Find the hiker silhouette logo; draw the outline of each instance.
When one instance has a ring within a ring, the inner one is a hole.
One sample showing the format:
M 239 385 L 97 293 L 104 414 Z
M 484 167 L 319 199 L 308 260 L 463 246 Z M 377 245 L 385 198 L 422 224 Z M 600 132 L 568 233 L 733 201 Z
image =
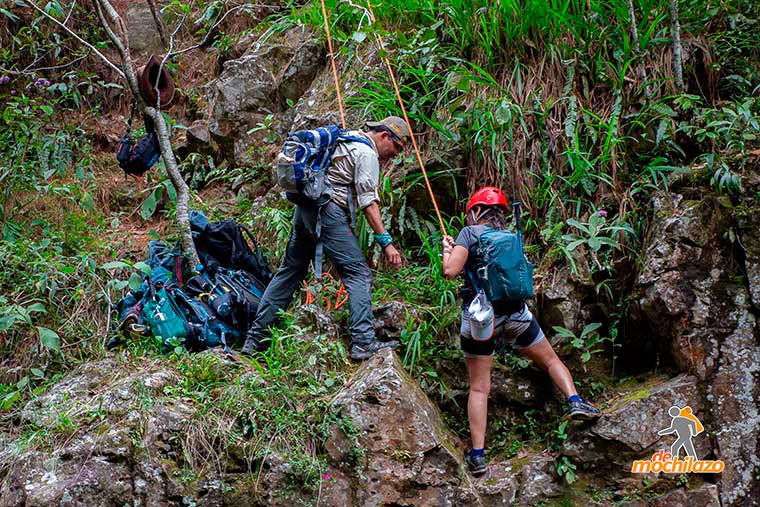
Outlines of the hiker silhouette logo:
M 676 433 L 677 437 L 676 441 L 672 444 L 670 453 L 674 457 L 678 457 L 681 447 L 685 450 L 687 456 L 692 456 L 696 461 L 697 457 L 692 441 L 692 438 L 703 432 L 704 428 L 700 421 L 693 413 L 691 407 L 687 406 L 682 409 L 676 406 L 672 406 L 668 412 L 672 419 L 670 427 L 666 429 L 659 431 L 657 435 L 664 435 Z
M 699 460 L 696 453 L 692 439 L 704 432 L 704 427 L 701 422 L 696 416 L 690 406 L 681 407 L 673 405 L 668 411 L 671 421 L 670 426 L 657 432 L 661 436 L 675 434 L 676 438 L 670 448 L 670 453 L 663 448 L 653 454 L 650 460 L 635 460 L 631 468 L 632 473 L 721 473 L 725 467 L 723 460 Z M 679 457 L 682 448 L 685 454 L 684 460 Z

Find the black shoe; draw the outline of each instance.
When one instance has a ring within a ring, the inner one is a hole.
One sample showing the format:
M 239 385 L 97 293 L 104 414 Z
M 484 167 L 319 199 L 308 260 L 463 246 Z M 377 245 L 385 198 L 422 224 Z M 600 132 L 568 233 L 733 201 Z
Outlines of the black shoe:
M 471 450 L 465 453 L 465 461 L 468 465 L 469 469 L 473 476 L 478 477 L 486 473 L 487 469 L 484 456 L 475 456 L 471 454 Z
M 269 345 L 269 341 L 260 341 L 254 337 L 248 336 L 246 339 L 244 344 L 240 351 L 241 355 L 250 356 L 257 352 L 263 352 L 267 350 Z
M 589 421 L 597 419 L 601 416 L 601 412 L 591 404 L 583 400 L 570 402 L 570 411 L 565 417 L 565 419 L 569 419 L 575 421 Z
M 377 352 L 385 348 L 395 349 L 399 343 L 397 340 L 384 342 L 377 340 L 367 344 L 355 344 L 351 346 L 349 357 L 353 360 L 357 361 L 367 359 L 373 356 Z

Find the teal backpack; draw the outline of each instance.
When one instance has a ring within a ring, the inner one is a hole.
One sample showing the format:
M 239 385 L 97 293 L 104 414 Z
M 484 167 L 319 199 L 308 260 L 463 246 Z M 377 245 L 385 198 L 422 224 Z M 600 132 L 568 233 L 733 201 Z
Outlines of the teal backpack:
M 518 301 L 533 297 L 533 265 L 526 259 L 523 249 L 520 216 L 520 202 L 514 204 L 517 233 L 494 229 L 486 227 L 479 239 L 478 250 L 483 260 L 483 264 L 474 274 L 468 271 L 469 276 L 475 288 L 483 291 L 490 302 L 511 302 Z
M 142 312 L 143 323 L 148 326 L 152 335 L 161 338 L 165 344 L 173 337 L 184 339 L 187 335 L 186 327 L 187 319 L 183 310 L 177 303 L 171 291 L 171 284 L 162 284 L 158 285 L 152 281 L 148 281 L 148 288 Z M 154 271 L 163 269 L 159 266 Z

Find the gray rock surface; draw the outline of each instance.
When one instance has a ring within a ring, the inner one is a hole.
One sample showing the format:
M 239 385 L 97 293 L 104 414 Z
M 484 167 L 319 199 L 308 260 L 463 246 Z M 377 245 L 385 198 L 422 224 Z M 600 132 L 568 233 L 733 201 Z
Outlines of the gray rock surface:
M 298 99 L 309 86 L 315 75 L 324 65 L 324 46 L 311 33 L 295 27 L 273 43 L 258 44 L 240 58 L 225 62 L 221 74 L 213 84 L 212 112 L 208 122 L 209 131 L 225 157 L 231 159 L 238 165 L 248 164 L 255 160 L 262 161 L 252 152 L 256 150 L 268 151 L 277 135 L 289 129 L 290 120 L 282 116 L 289 108 L 288 104 Z
M 756 379 L 760 368 L 760 350 L 755 312 L 751 303 L 752 293 L 757 290 L 756 271 L 757 234 L 748 234 L 756 220 L 756 213 L 741 214 L 738 219 L 738 229 L 742 235 L 748 281 L 744 283 L 740 259 L 735 259 L 733 246 L 726 238 L 725 232 L 736 226 L 732 209 L 723 198 L 707 196 L 699 200 L 688 200 L 677 194 L 662 194 L 653 201 L 656 214 L 645 245 L 644 267 L 634 288 L 640 313 L 649 321 L 653 340 L 671 340 L 673 357 L 678 368 L 693 373 L 704 382 L 706 419 L 715 440 L 715 456 L 726 461 L 726 469 L 718 478 L 722 505 L 741 505 L 760 491 L 760 483 L 755 472 L 760 466 L 758 439 L 760 435 L 760 388 Z
M 690 406 L 697 417 L 704 419 L 704 410 L 697 377 L 687 375 L 681 375 L 675 378 L 630 392 L 604 411 L 604 415 L 593 425 L 578 430 L 563 444 L 563 453 L 585 468 L 605 468 L 617 474 L 627 475 L 634 459 L 649 459 L 653 453 L 662 448 L 668 450 L 675 439 L 673 435 L 659 436 L 658 431 L 669 427 L 671 422 L 668 411 L 671 406 Z M 702 438 L 695 438 L 694 443 L 699 457 L 706 457 L 711 451 L 709 439 L 704 434 Z
M 163 49 L 159 33 L 149 6 L 147 2 L 143 1 L 131 1 L 128 5 L 126 13 L 126 20 L 130 49 L 146 56 L 152 53 L 160 53 Z

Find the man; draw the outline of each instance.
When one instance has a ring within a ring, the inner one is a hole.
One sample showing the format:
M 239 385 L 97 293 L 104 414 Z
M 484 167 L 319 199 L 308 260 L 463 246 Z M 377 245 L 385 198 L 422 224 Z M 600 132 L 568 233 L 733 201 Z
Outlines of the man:
M 382 222 L 378 191 L 380 162 L 392 159 L 402 152 L 411 135 L 403 119 L 391 115 L 380 122 L 368 122 L 369 132 L 353 131 L 349 134 L 368 140 L 367 144 L 356 141 L 340 141 L 336 147 L 327 175 L 333 191 L 324 205 L 317 207 L 297 205 L 294 212 L 292 232 L 280 267 L 262 296 L 254 323 L 248 331 L 241 353 L 247 355 L 268 349 L 269 343 L 268 329 L 275 321 L 278 311 L 288 306 L 295 291 L 307 274 L 309 264 L 314 257 L 317 242 L 316 229 L 318 212 L 321 219 L 320 239 L 324 250 L 336 268 L 348 292 L 350 316 L 349 330 L 351 335 L 350 358 L 356 360 L 367 359 L 380 349 L 397 347 L 398 341 L 380 342 L 375 337 L 371 307 L 371 272 L 351 228 L 353 200 L 363 212 L 388 263 L 396 269 L 401 265 L 401 256 Z

